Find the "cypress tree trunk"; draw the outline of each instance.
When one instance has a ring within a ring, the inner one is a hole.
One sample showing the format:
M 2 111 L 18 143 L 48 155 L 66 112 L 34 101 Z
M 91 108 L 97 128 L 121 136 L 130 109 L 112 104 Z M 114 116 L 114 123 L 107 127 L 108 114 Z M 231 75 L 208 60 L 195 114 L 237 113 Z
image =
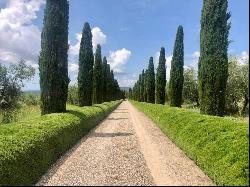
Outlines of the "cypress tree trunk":
M 159 64 L 157 69 L 156 78 L 156 103 L 159 104 L 165 104 L 165 95 L 166 77 L 166 72 L 165 61 L 166 63 L 165 54 L 165 49 L 162 47 L 160 51 Z
M 94 104 L 98 104 L 102 103 L 102 62 L 101 51 L 101 47 L 98 43 L 95 55 L 95 62 L 94 66 L 93 85 L 93 102 Z
M 78 83 L 78 84 L 79 106 L 91 106 L 92 104 L 93 81 L 93 70 L 94 58 L 93 54 L 92 37 L 91 29 L 89 25 L 90 24 L 86 22 L 83 29 L 82 33 L 82 37 L 80 45 L 79 62 Z
M 147 78 L 148 76 L 147 85 L 147 102 L 151 103 L 155 103 L 155 75 L 154 68 L 153 57 L 150 57 L 148 68 L 148 73 Z
M 227 0 L 204 0 L 203 5 L 201 21 L 200 46 L 199 73 L 198 72 L 199 80 L 199 96 L 200 100 L 201 112 L 205 114 L 222 116 L 224 115 L 225 107 L 225 95 L 226 85 L 228 74 L 228 59 L 227 52 L 229 43 L 228 38 L 230 27 L 230 22 L 228 25 L 228 20 L 231 14 L 227 13 L 227 8 L 228 4 Z
M 170 106 L 177 107 L 181 107 L 182 101 L 182 94 L 184 78 L 183 73 L 184 58 L 184 54 L 183 33 L 183 27 L 179 25 L 178 30 L 176 36 L 175 44 L 174 48 L 172 61 L 171 64 L 171 68 L 170 77 L 169 88 Z
M 107 100 L 107 81 L 108 77 L 107 72 L 107 61 L 105 56 L 103 59 L 103 66 L 102 71 L 103 79 L 102 81 L 103 85 L 102 83 L 103 87 L 103 101 L 106 102 Z
M 67 0 L 54 1 L 55 0 L 46 0 L 46 7 L 44 17 L 42 34 L 41 35 L 41 50 L 39 60 L 40 81 L 41 95 L 41 111 L 42 115 L 57 112 L 66 112 L 66 104 L 68 93 L 68 86 L 69 82 L 68 73 L 68 29 L 69 9 L 69 5 Z

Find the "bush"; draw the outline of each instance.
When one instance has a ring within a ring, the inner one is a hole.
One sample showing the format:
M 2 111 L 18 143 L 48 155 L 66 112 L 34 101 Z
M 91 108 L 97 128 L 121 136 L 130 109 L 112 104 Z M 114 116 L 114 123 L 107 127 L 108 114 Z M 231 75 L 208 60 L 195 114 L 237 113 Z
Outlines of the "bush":
M 40 104 L 40 96 L 32 93 L 28 93 L 30 94 L 24 94 L 22 100 L 23 103 L 28 106 L 36 106 Z
M 64 152 L 70 148 L 84 135 L 89 132 L 89 130 L 95 126 L 121 102 L 119 101 L 112 101 L 114 102 L 105 103 L 88 107 L 69 106 L 67 113 L 58 113 L 46 115 L 26 122 L 13 123 L 8 125 L 0 125 L 0 185 L 31 185 L 36 183 L 42 174 L 44 174 L 47 170 Z
M 197 163 L 199 167 L 219 185 L 249 185 L 249 156 L 248 158 L 249 150 L 249 127 L 246 122 L 242 122 L 234 118 L 208 116 L 193 112 L 183 109 L 154 104 L 150 104 L 135 102 L 131 102 L 153 120 L 165 134 L 193 160 Z

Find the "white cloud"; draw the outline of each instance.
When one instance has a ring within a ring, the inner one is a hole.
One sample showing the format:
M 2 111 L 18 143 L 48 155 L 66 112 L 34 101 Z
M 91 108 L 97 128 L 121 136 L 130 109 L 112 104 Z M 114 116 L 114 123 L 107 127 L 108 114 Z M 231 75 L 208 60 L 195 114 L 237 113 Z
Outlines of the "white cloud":
M 138 78 L 138 75 L 136 74 L 126 73 L 124 74 L 115 74 L 115 78 L 116 78 L 120 87 L 133 87 Z
M 97 44 L 98 44 L 102 45 L 106 43 L 107 39 L 107 37 L 102 31 L 99 27 L 94 27 L 91 32 L 92 32 L 92 37 L 93 35 L 92 39 L 93 49 L 95 52 L 96 48 Z
M 131 55 L 131 51 L 128 50 L 124 48 L 123 49 L 114 51 L 110 51 L 109 53 L 109 57 L 107 59 L 108 63 L 110 64 L 111 68 L 114 72 L 115 73 L 120 73 L 124 72 L 124 66 L 128 61 Z
M 39 54 L 40 48 L 40 39 L 41 33 L 37 26 L 33 25 L 33 20 L 37 18 L 37 13 L 40 9 L 41 5 L 46 1 L 42 0 L 17 0 L 19 1 L 13 0 L 7 0 L 6 3 L 6 7 L 1 9 L 0 14 L 0 62 L 6 64 L 15 63 L 21 58 L 25 60 L 33 63 L 37 63 L 37 58 Z
M 200 51 L 195 51 L 192 55 L 193 58 L 199 58 L 200 56 Z
M 79 65 L 77 64 L 71 63 L 73 64 L 69 64 L 68 66 L 70 74 L 71 73 L 78 73 L 78 71 Z
M 246 63 L 249 59 L 249 55 L 247 51 L 242 51 L 242 52 L 239 56 L 238 54 L 238 58 L 241 65 L 242 64 Z
M 82 36 L 82 33 L 80 32 L 78 33 L 76 33 L 76 37 L 77 43 L 76 41 L 75 45 L 71 44 L 70 40 L 69 43 L 70 45 L 69 50 L 69 62 L 73 63 L 74 61 L 78 61 L 79 52 L 80 48 L 80 44 Z M 98 44 L 102 45 L 106 43 L 107 39 L 106 35 L 105 35 L 99 27 L 94 27 L 91 31 L 93 36 L 92 39 L 93 48 L 93 52 L 95 52 L 97 44 Z

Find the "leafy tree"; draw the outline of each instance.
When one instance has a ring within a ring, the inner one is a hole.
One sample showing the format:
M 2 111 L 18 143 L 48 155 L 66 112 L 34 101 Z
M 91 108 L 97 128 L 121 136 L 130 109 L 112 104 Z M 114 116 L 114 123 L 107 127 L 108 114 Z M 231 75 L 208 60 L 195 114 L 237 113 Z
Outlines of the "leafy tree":
M 79 96 L 79 106 L 91 106 L 92 104 L 93 83 L 93 72 L 94 58 L 93 54 L 92 37 L 91 29 L 89 25 L 90 24 L 86 22 L 83 28 L 81 41 L 80 45 L 79 62 L 78 83 L 79 87 L 78 85 L 79 92 L 78 90 Z
M 183 27 L 181 26 L 179 26 L 177 31 L 175 43 L 171 65 L 170 77 L 169 88 L 170 106 L 177 107 L 181 107 L 182 101 L 182 93 L 184 77 L 183 76 L 184 54 L 184 47 L 183 40 L 184 36 L 183 31 Z
M 67 102 L 70 104 L 74 105 L 78 105 L 80 103 L 79 100 L 79 96 L 78 91 L 79 93 L 79 89 L 77 85 L 78 84 L 73 84 L 75 85 L 69 85 L 68 92 L 68 98 Z
M 203 6 L 201 20 L 200 47 L 199 71 L 198 75 L 199 85 L 199 94 L 201 109 L 201 113 L 212 115 L 224 116 L 225 107 L 225 100 L 226 86 L 228 74 L 228 59 L 227 52 L 229 43 L 228 38 L 230 27 L 230 23 L 227 22 L 230 17 L 230 13 L 227 13 L 228 4 L 227 0 L 203 0 Z
M 66 112 L 66 104 L 68 93 L 67 94 L 69 81 L 68 74 L 68 30 L 69 8 L 69 4 L 67 0 L 53 1 L 55 0 L 47 0 L 46 3 L 46 10 L 45 8 L 43 27 L 41 39 L 41 49 L 39 61 L 40 80 L 41 94 L 41 109 L 42 115 L 45 114 L 57 112 Z
M 189 67 L 191 68 L 184 69 L 184 75 L 183 92 L 183 98 L 184 102 L 188 103 L 192 103 L 196 102 L 197 104 L 197 106 L 199 106 L 198 89 L 198 85 L 196 76 L 195 71 L 193 67 Z
M 153 57 L 150 57 L 149 62 L 148 68 L 147 79 L 148 77 L 147 82 L 147 102 L 152 103 L 156 102 L 155 101 L 155 75 L 154 68 Z
M 156 78 L 156 103 L 159 104 L 165 104 L 165 95 L 166 77 L 166 72 L 165 61 L 166 63 L 165 54 L 165 49 L 162 47 L 160 51 L 159 64 L 157 69 Z
M 98 43 L 95 55 L 94 73 L 93 76 L 93 102 L 94 104 L 98 104 L 102 103 L 102 71 L 102 58 L 101 51 L 101 47 Z
M 24 61 L 22 60 L 16 64 L 12 65 L 8 68 L 0 64 L 0 112 L 3 113 L 3 123 L 8 123 L 14 121 L 15 121 L 15 114 L 16 114 L 15 110 L 18 110 L 20 106 L 19 101 L 20 101 L 22 92 L 21 89 L 24 85 L 24 81 L 30 80 L 35 74 L 35 69 L 31 66 L 26 65 Z
M 247 113 L 247 107 L 249 103 L 249 89 L 248 85 L 249 77 L 249 65 L 248 61 L 243 64 L 240 64 L 238 59 L 237 58 L 233 58 L 229 60 L 229 74 L 227 82 L 226 97 L 226 110 L 227 114 L 241 114 L 243 115 Z

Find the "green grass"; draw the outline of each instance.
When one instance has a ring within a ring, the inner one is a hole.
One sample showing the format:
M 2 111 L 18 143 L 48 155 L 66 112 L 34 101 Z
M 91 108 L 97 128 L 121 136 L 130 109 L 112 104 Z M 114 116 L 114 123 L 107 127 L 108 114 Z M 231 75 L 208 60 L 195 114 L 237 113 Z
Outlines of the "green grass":
M 25 121 L 8 124 L 0 126 L 0 185 L 30 185 L 35 184 L 42 174 L 44 174 L 51 165 L 66 151 L 70 148 L 82 137 L 86 134 L 114 109 L 115 109 L 121 101 L 117 101 L 91 106 L 93 107 L 87 107 L 67 106 L 68 111 L 65 113 L 50 114 L 35 118 Z
M 199 167 L 218 185 L 249 185 L 249 127 L 248 123 L 242 121 L 235 118 L 209 116 L 190 111 L 186 109 L 175 108 L 164 105 L 142 103 L 131 101 L 134 105 L 152 119 L 167 136 L 179 147 L 186 153 L 186 155 L 196 162 Z

